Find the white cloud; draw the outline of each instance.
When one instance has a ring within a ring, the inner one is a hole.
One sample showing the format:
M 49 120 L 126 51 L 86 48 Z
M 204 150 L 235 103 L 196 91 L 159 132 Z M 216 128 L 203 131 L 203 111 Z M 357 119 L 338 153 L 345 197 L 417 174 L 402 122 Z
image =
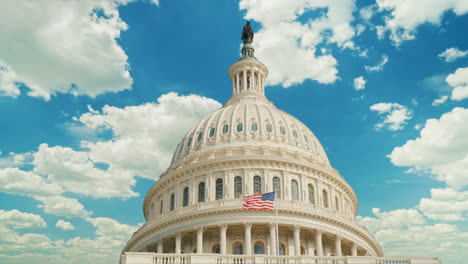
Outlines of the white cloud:
M 465 0 L 446 0 L 442 1 L 438 0 L 427 0 L 423 3 L 431 8 L 421 8 L 421 0 L 377 0 L 377 4 L 381 10 L 390 11 L 390 13 L 384 17 L 385 21 L 384 31 L 390 31 L 390 39 L 397 45 L 401 44 L 404 41 L 414 39 L 417 27 L 425 23 L 440 24 L 441 19 L 445 12 L 452 11 L 457 15 L 462 15 L 468 12 L 468 2 Z
M 255 34 L 254 45 L 256 49 L 256 56 L 269 67 L 270 73 L 267 83 L 273 85 L 280 84 L 285 87 L 301 83 L 305 80 L 311 79 L 323 83 L 333 83 L 337 78 L 337 61 L 331 54 L 316 55 L 316 46 L 321 43 L 334 43 L 343 48 L 355 48 L 352 38 L 356 35 L 351 23 L 353 19 L 354 0 L 338 1 L 321 1 L 303 0 L 293 1 L 271 0 L 267 1 L 241 0 L 239 9 L 247 11 L 245 18 L 257 21 L 262 24 L 262 29 Z M 302 23 L 298 20 L 305 14 L 312 11 L 320 11 L 319 17 Z
M 444 114 L 438 119 L 431 119 L 427 120 L 424 127 L 420 132 L 420 136 L 413 140 L 409 140 L 402 146 L 395 148 L 389 156 L 392 163 L 398 166 L 404 166 L 411 167 L 413 172 L 415 171 L 430 172 L 437 180 L 445 182 L 449 187 L 459 189 L 468 185 L 468 109 L 462 108 L 455 108 L 451 111 Z
M 453 88 L 451 96 L 451 99 L 454 100 L 459 101 L 468 98 L 468 67 L 464 67 L 466 68 L 459 68 L 453 73 L 447 76 L 446 80 L 449 85 Z
M 69 222 L 65 221 L 61 219 L 59 219 L 56 224 L 56 227 L 66 231 L 70 230 L 74 230 L 76 228 Z
M 366 83 L 366 81 L 363 76 L 361 76 L 354 79 L 354 86 L 355 90 L 360 90 L 365 89 Z
M 50 197 L 34 196 L 35 199 L 42 202 L 43 204 L 37 207 L 43 208 L 46 213 L 53 214 L 58 216 L 62 216 L 70 218 L 75 217 L 85 217 L 91 214 L 87 211 L 86 211 L 83 206 L 78 200 L 74 198 L 70 198 L 62 196 L 48 196 Z
M 130 75 L 127 55 L 117 41 L 122 31 L 128 29 L 126 24 L 120 17 L 117 7 L 133 0 L 121 0 L 117 1 L 109 0 L 77 1 L 27 1 L 5 0 L 0 5 L 0 34 L 3 38 L 9 41 L 0 41 L 0 94 L 16 97 L 21 93 L 17 85 L 23 82 L 30 90 L 28 95 L 43 98 L 47 100 L 56 93 L 70 93 L 76 95 L 83 95 L 94 96 L 107 92 L 118 92 L 123 90 L 130 89 L 133 81 Z
M 42 228 L 46 227 L 46 223 L 41 216 L 30 213 L 24 213 L 15 209 L 10 211 L 0 210 L 0 226 L 2 226 L 16 229 L 25 228 Z
M 445 103 L 449 97 L 447 96 L 441 96 L 440 98 L 436 99 L 432 102 L 432 106 L 437 106 Z
M 373 208 L 372 211 L 375 217 L 364 217 L 358 216 L 357 221 L 366 227 L 372 233 L 382 229 L 396 228 L 407 227 L 411 225 L 423 225 L 426 223 L 423 217 L 419 212 L 414 209 L 403 209 L 395 210 L 387 212 L 383 212 L 378 208 Z
M 375 111 L 382 117 L 380 122 L 375 125 L 375 129 L 379 130 L 385 127 L 392 131 L 401 130 L 407 124 L 407 120 L 410 120 L 412 117 L 412 111 L 405 106 L 395 103 L 378 103 L 370 106 L 371 111 Z
M 61 186 L 42 177 L 32 172 L 27 171 L 23 171 L 17 168 L 6 168 L 4 169 L 0 169 L 0 191 L 9 193 L 16 194 L 31 196 L 37 195 L 42 196 L 52 196 L 61 194 L 63 190 Z
M 378 72 L 383 70 L 384 66 L 388 61 L 388 57 L 387 55 L 383 55 L 382 57 L 382 61 L 377 64 L 378 65 L 372 66 L 365 66 L 365 70 L 369 72 Z
M 424 215 L 429 218 L 434 220 L 451 222 L 456 221 L 462 221 L 466 220 L 465 213 L 468 212 L 468 191 L 463 191 L 459 192 L 453 189 L 449 188 L 443 189 L 431 189 L 431 198 L 424 198 L 420 200 L 419 208 Z
M 85 219 L 96 228 L 96 234 L 99 236 L 108 237 L 112 237 L 116 239 L 122 239 L 128 238 L 136 231 L 137 227 L 119 223 L 115 219 L 103 217 L 99 217 L 97 218 L 89 218 Z
M 457 59 L 462 58 L 468 56 L 468 51 L 462 51 L 455 47 L 454 49 L 453 47 L 445 50 L 445 51 L 438 55 L 440 57 L 444 59 L 446 63 L 447 62 L 451 62 Z

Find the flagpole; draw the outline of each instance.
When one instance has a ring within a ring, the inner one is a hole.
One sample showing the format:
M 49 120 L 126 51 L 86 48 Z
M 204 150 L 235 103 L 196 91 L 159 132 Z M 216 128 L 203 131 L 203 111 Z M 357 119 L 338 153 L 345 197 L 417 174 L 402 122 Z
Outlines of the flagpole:
M 276 238 L 277 246 L 276 244 L 277 250 L 277 256 L 281 255 L 280 254 L 279 249 L 280 248 L 279 245 L 279 238 L 278 217 L 277 200 L 275 196 L 275 205 L 276 221 Z M 276 197 L 276 194 L 275 195 Z

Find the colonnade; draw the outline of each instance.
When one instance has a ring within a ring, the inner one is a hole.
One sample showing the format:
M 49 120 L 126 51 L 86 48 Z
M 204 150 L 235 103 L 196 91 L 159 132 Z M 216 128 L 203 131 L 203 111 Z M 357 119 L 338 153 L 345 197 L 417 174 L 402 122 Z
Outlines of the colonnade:
M 314 237 L 311 239 L 315 241 L 315 250 L 310 251 L 308 255 L 321 257 L 324 256 L 329 256 L 330 252 L 326 255 L 324 250 L 323 231 L 319 229 L 313 229 Z M 293 237 L 294 249 L 287 255 L 294 256 L 298 256 L 303 255 L 301 251 L 301 231 L 306 231 L 310 233 L 311 229 L 305 228 L 295 225 L 293 228 Z M 269 240 L 270 250 L 269 255 L 282 255 L 287 252 L 278 252 L 279 248 L 279 244 L 277 242 L 277 226 L 273 223 L 269 223 Z M 253 255 L 252 248 L 252 233 L 253 223 L 243 223 L 244 233 L 244 240 L 243 255 Z M 228 251 L 227 248 L 227 236 L 228 224 L 218 224 L 219 232 L 219 253 L 222 255 L 226 255 Z M 205 228 L 201 227 L 196 228 L 196 254 L 210 253 L 214 252 L 204 252 L 204 234 Z M 334 255 L 339 257 L 344 256 L 342 248 L 342 243 L 344 240 L 343 236 L 333 234 L 334 240 Z M 182 236 L 180 232 L 179 232 L 172 236 L 175 238 L 175 245 L 173 253 L 177 254 L 181 254 Z M 351 241 L 351 249 L 350 256 L 358 256 L 358 246 L 356 242 Z M 163 253 L 163 239 L 157 240 L 156 253 Z
M 236 73 L 232 78 L 233 95 L 245 91 L 254 91 L 259 93 L 263 95 L 264 93 L 264 75 L 254 69 L 250 69 L 248 70 L 243 70 Z

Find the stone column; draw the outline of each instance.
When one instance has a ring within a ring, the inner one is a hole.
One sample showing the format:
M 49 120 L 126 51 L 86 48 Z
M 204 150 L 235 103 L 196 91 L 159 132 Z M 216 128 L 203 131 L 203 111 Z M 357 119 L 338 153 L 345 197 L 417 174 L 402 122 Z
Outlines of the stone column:
M 341 238 L 338 234 L 336 237 L 335 244 L 335 248 L 336 256 L 340 257 L 342 256 L 341 239 Z
M 176 233 L 175 240 L 175 254 L 181 254 L 181 233 Z
M 317 229 L 315 238 L 317 250 L 317 256 L 321 257 L 322 255 L 323 257 L 323 250 L 322 237 L 322 233 L 321 231 Z
M 236 93 L 239 93 L 240 85 L 240 76 L 239 72 L 237 73 L 236 74 L 236 89 L 235 87 Z
M 220 224 L 220 254 L 222 255 L 226 255 L 226 238 L 227 226 L 226 224 L 222 224 L 221 226 Z
M 162 254 L 163 252 L 163 243 L 162 239 L 158 241 L 157 244 L 157 253 Z
M 251 252 L 252 247 L 251 242 L 251 232 L 252 224 L 250 223 L 248 223 L 244 225 L 245 229 L 245 251 L 244 249 L 245 255 L 252 255 L 252 250 Z
M 357 256 L 357 245 L 354 241 L 352 244 L 351 252 L 352 256 Z
M 197 254 L 202 254 L 203 252 L 203 227 L 199 227 L 198 229 L 197 227 Z
M 294 237 L 295 253 L 296 256 L 300 256 L 300 227 L 296 225 L 295 227 L 294 225 Z
M 250 90 L 254 90 L 255 92 L 255 76 L 254 71 L 252 68 L 250 71 L 250 80 L 251 78 L 250 86 Z
M 242 91 L 246 91 L 247 89 L 247 76 L 246 72 L 247 73 L 245 69 L 242 73 L 243 75 L 243 80 Z
M 276 254 L 277 256 L 277 248 L 276 233 L 276 224 L 272 223 L 269 224 L 270 237 L 270 241 L 271 255 L 275 256 Z

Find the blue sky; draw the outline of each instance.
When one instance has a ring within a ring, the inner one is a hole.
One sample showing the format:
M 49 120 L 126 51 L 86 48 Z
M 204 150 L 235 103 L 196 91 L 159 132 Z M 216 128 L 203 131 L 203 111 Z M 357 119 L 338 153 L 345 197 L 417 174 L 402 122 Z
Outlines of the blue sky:
M 266 96 L 279 108 L 297 117 L 315 133 L 325 148 L 332 164 L 353 187 L 359 199 L 358 220 L 372 232 L 383 247 L 386 256 L 438 256 L 446 263 L 463 263 L 468 253 L 468 80 L 468 38 L 465 33 L 468 22 L 468 4 L 463 0 L 440 1 L 432 0 L 422 6 L 418 0 L 336 1 L 227 0 L 179 1 L 154 0 L 46 1 L 42 3 L 8 0 L 0 3 L 0 263 L 27 263 L 32 257 L 39 263 L 61 262 L 72 263 L 115 263 L 124 244 L 138 226 L 144 223 L 141 207 L 145 193 L 168 165 L 173 150 L 184 133 L 200 119 L 219 108 L 231 96 L 231 84 L 226 71 L 239 57 L 241 29 L 247 19 L 251 21 L 255 32 L 256 57 L 270 68 Z

